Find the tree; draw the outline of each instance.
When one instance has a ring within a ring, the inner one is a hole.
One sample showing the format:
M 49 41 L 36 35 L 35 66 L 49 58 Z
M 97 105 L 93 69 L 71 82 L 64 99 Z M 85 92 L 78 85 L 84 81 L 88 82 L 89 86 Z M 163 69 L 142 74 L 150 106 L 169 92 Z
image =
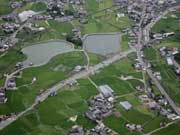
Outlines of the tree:
M 180 52 L 174 56 L 174 58 L 180 65 Z
M 176 30 L 178 31 L 175 31 L 175 37 L 177 41 L 180 41 L 180 30 Z
M 82 46 L 83 44 L 82 40 L 80 38 L 76 38 L 72 35 L 67 35 L 66 38 L 67 41 L 72 43 L 78 46 Z

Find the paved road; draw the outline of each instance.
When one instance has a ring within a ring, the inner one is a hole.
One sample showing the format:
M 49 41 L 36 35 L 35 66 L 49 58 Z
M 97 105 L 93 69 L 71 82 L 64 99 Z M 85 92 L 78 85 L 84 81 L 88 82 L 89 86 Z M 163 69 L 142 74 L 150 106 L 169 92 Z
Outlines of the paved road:
M 143 35 L 143 31 L 146 31 L 146 33 L 149 33 L 151 27 L 164 16 L 161 16 L 167 14 L 167 12 L 170 10 L 166 10 L 164 13 L 159 16 L 146 27 L 143 29 L 140 27 L 139 32 L 138 39 L 138 43 L 136 47 L 136 48 L 138 59 L 142 66 L 145 67 L 147 67 L 145 62 L 144 61 L 141 56 L 141 51 L 140 51 L 142 48 L 142 43 L 141 43 Z M 165 89 L 162 86 L 159 81 L 155 78 L 151 69 L 147 68 L 146 69 L 146 71 L 149 76 L 153 81 L 158 89 L 160 90 L 161 94 L 165 96 L 173 110 L 180 116 L 180 111 L 179 109 L 174 102 L 167 93 Z M 140 26 L 141 26 L 142 20 L 140 23 Z M 143 21 L 143 16 L 142 19 Z
M 99 70 L 110 65 L 111 64 L 125 57 L 129 54 L 133 52 L 135 52 L 136 51 L 132 49 L 130 50 L 125 52 L 119 53 L 110 58 L 109 58 L 98 64 L 92 67 L 89 67 L 89 70 L 85 70 L 80 72 L 73 75 L 69 78 L 58 83 L 52 87 L 48 89 L 40 95 L 38 96 L 37 97 L 34 103 L 28 108 L 22 112 L 20 113 L 16 116 L 12 118 L 7 119 L 7 120 L 0 123 L 0 130 L 1 130 L 13 122 L 26 113 L 31 110 L 37 105 L 41 102 L 42 102 L 46 99 L 47 99 L 49 95 L 50 95 L 52 91 L 53 92 L 60 90 L 62 88 L 70 82 L 74 80 L 75 80 L 86 77 L 94 73 L 94 72 Z

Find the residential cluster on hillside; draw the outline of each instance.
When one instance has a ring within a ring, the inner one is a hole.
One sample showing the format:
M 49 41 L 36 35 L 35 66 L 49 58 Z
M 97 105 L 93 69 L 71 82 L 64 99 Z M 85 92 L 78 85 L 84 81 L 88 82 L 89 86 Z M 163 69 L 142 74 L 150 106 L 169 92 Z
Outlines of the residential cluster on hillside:
M 113 131 L 107 127 L 102 123 L 97 124 L 99 125 L 95 125 L 97 126 L 92 129 L 88 130 L 87 130 L 82 127 L 77 125 L 73 126 L 71 130 L 69 135 L 113 135 Z
M 166 9 L 168 7 L 170 7 L 176 4 L 178 2 L 175 0 L 164 0 L 166 1 L 161 0 L 145 1 L 147 5 L 147 8 L 145 9 L 144 10 L 146 10 L 146 14 L 144 15 L 142 11 L 143 10 L 141 7 L 143 7 L 142 2 L 139 0 L 134 0 L 130 1 L 124 0 L 115 0 L 116 5 L 118 5 L 124 8 L 128 15 L 135 23 L 132 29 L 126 28 L 121 31 L 127 33 L 130 40 L 128 43 L 130 47 L 133 47 L 137 45 L 137 39 L 139 32 L 138 30 L 139 26 L 138 22 L 139 22 L 142 16 L 143 16 L 142 26 L 144 27 L 145 26 L 149 23 L 155 18 L 157 17 L 159 11 L 162 10 L 162 11 Z M 152 38 L 148 43 L 144 42 L 144 44 L 151 44 L 155 42 L 157 42 L 157 40 L 164 38 L 166 38 L 174 34 L 174 32 L 169 32 L 171 33 L 166 33 L 160 34 L 162 33 L 157 33 L 152 36 Z M 144 33 L 145 37 L 144 36 L 146 42 L 149 38 L 149 34 L 148 36 L 146 32 Z
M 170 120 L 175 120 L 180 119 L 180 117 L 172 111 L 172 109 L 168 107 L 168 103 L 169 104 L 165 97 L 163 96 L 156 96 L 153 91 L 152 89 L 148 88 L 148 90 L 146 90 L 146 94 L 139 95 L 139 99 L 141 102 L 143 104 L 151 110 L 155 110 L 159 113 L 158 114 L 166 117 Z
M 168 48 L 164 46 L 165 47 L 163 47 L 159 49 L 161 56 L 163 56 L 166 60 L 168 65 L 172 66 L 174 69 L 175 72 L 179 77 L 180 73 L 180 64 L 174 59 L 175 55 L 178 55 L 180 53 L 178 48 L 176 48 L 168 49 Z
M 115 109 L 114 106 L 114 101 L 113 90 L 107 85 L 102 85 L 104 86 L 100 86 L 99 88 L 101 92 L 101 93 L 97 95 L 91 100 L 89 104 L 89 109 L 87 113 L 86 111 L 86 115 L 90 120 L 94 121 L 101 120 L 106 117 L 111 116 Z
M 83 127 L 77 125 L 73 126 L 71 132 L 70 130 L 70 135 L 84 135 L 88 134 L 99 135 L 109 135 L 113 133 L 113 131 L 108 128 L 103 124 L 102 120 L 107 117 L 113 114 L 115 110 L 115 105 L 114 107 L 115 102 L 114 91 L 107 85 L 101 85 L 103 86 L 99 86 L 99 88 L 100 94 L 97 95 L 92 98 L 89 103 L 89 108 L 87 112 L 85 114 L 87 118 L 96 123 L 97 123 L 96 127 L 90 130 L 87 130 L 83 129 Z
M 2 24 L 0 28 L 2 28 L 5 33 L 10 34 L 11 34 L 9 37 L 0 39 L 0 53 L 7 51 L 7 50 L 15 45 L 19 42 L 16 35 L 23 29 L 27 28 L 31 30 L 27 32 L 34 33 L 41 32 L 47 30 L 43 27 L 34 27 L 32 23 L 33 20 L 43 20 L 45 21 L 50 20 L 54 20 L 58 22 L 64 23 L 66 22 L 68 23 L 74 19 L 79 19 L 80 23 L 86 23 L 88 22 L 87 18 L 88 14 L 86 10 L 82 5 L 84 5 L 86 1 L 82 0 L 69 0 L 71 1 L 63 0 L 25 0 L 21 1 L 13 1 L 9 3 L 14 10 L 20 8 L 28 2 L 41 3 L 45 4 L 47 7 L 46 11 L 37 12 L 37 11 L 30 10 L 26 10 L 19 13 L 15 12 L 12 12 L 8 14 L 1 17 L 6 23 Z M 75 31 L 73 35 L 74 36 L 70 38 L 74 40 L 72 42 L 78 43 L 82 44 L 81 43 L 79 32 Z M 67 3 L 68 4 L 72 4 L 73 10 L 67 9 L 66 8 Z M 47 12 L 46 13 L 46 14 L 43 13 Z

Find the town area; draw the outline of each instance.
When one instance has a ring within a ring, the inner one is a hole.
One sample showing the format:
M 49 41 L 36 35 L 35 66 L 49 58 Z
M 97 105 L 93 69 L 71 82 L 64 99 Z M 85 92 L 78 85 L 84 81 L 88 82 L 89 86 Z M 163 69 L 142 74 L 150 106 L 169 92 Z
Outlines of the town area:
M 0 0 L 0 135 L 179 135 L 180 129 L 180 0 Z

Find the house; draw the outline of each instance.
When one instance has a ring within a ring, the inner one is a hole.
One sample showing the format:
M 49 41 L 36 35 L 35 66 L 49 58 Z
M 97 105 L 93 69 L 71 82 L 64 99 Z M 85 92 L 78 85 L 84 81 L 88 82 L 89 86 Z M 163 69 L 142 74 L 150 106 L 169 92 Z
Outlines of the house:
M 173 59 L 170 57 L 166 57 L 166 58 L 168 65 L 173 65 Z
M 113 114 L 111 113 L 113 113 L 115 109 L 114 104 L 114 98 L 113 94 L 111 97 L 106 97 L 101 93 L 97 95 L 90 101 L 89 106 L 89 108 L 87 112 L 85 113 L 87 118 L 88 118 L 93 121 L 103 120 L 101 119 L 109 116 Z
M 146 103 L 150 102 L 150 98 L 146 95 L 140 95 L 139 98 L 142 103 Z
M 5 93 L 6 89 L 4 88 L 0 88 L 0 104 L 6 103 L 7 101 L 7 96 L 6 98 Z
M 138 130 L 138 131 L 142 130 L 142 126 L 141 125 L 131 124 L 127 123 L 129 124 L 124 125 L 127 126 L 125 127 L 133 131 Z
M 159 34 L 154 34 L 153 37 L 154 39 L 159 40 L 163 39 L 163 34 L 157 33 Z
M 180 68 L 176 67 L 175 69 L 175 73 L 178 75 L 180 75 Z
M 172 36 L 176 33 L 173 32 L 168 32 L 170 33 L 165 33 L 164 32 L 163 37 L 167 37 Z
M 67 80 L 67 84 L 70 88 L 71 87 L 78 84 L 77 80 L 69 80 L 68 82 Z
M 167 52 L 166 50 L 162 50 L 164 51 L 160 51 L 161 55 L 162 56 L 166 56 Z
M 118 13 L 116 14 L 117 18 L 116 16 L 116 21 L 119 21 L 120 18 L 125 16 L 125 14 L 123 13 Z
M 175 55 L 179 53 L 179 52 L 178 48 L 173 48 L 172 55 Z
M 127 101 L 124 101 L 120 102 L 120 105 L 126 110 L 130 110 L 132 107 L 132 105 Z
M 23 67 L 23 63 L 21 62 L 16 63 L 16 66 L 15 66 L 17 70 L 20 69 L 24 68 Z
M 12 33 L 20 27 L 20 25 L 19 24 L 11 23 L 6 23 L 1 25 L 2 29 L 5 33 Z
M 11 8 L 15 9 L 16 8 L 20 8 L 22 5 L 22 1 L 18 2 L 19 1 L 15 1 L 11 2 Z
M 81 126 L 77 125 L 74 125 L 71 130 L 69 135 L 110 135 L 112 134 L 112 130 L 105 126 L 102 122 L 98 121 L 96 126 L 94 128 L 90 129 L 85 129 Z
M 155 77 L 159 80 L 161 80 L 162 79 L 161 74 L 160 72 L 155 72 L 153 73 L 154 77 Z
M 148 103 L 147 104 L 150 109 L 155 109 L 157 107 L 157 103 L 154 101 L 152 101 Z
M 142 67 L 141 63 L 135 63 L 134 66 L 134 68 L 138 70 L 142 70 Z
M 74 125 L 71 130 L 70 133 L 70 135 L 78 135 L 85 134 L 85 133 L 84 129 L 80 126 L 76 125 Z
M 145 87 L 142 85 L 138 85 L 140 86 L 136 86 L 136 90 L 140 92 L 141 92 L 145 91 Z
M 50 95 L 51 97 L 56 96 L 57 96 L 57 91 L 54 91 L 50 93 Z
M 84 66 L 78 65 L 74 68 L 75 73 L 76 72 L 79 72 L 84 69 Z
M 175 114 L 171 114 L 171 113 L 167 115 L 167 118 L 171 120 L 175 120 L 180 119 L 180 116 L 179 116 Z
M 15 89 L 16 87 L 15 77 L 12 77 L 12 78 L 8 80 L 7 85 L 7 89 Z
M 2 44 L 0 44 L 0 52 L 5 52 L 6 50 Z
M 120 18 L 125 16 L 125 14 L 123 13 L 117 13 L 117 17 Z
M 3 15 L 2 18 L 3 20 L 8 21 L 15 21 L 17 18 L 17 13 L 13 12 L 7 15 Z

